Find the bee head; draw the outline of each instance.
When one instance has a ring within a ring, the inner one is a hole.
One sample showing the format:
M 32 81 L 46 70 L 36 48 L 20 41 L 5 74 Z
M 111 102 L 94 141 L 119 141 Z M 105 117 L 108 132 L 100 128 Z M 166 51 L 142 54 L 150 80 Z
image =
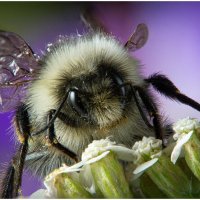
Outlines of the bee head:
M 97 67 L 95 72 L 75 78 L 68 83 L 68 91 L 67 104 L 69 109 L 74 112 L 74 116 L 78 117 L 88 123 L 101 127 L 101 128 L 121 119 L 123 117 L 126 106 L 130 99 L 130 92 L 128 86 L 125 86 L 124 81 L 123 75 L 115 70 L 114 68 L 105 64 L 101 64 Z
M 137 65 L 137 61 L 131 57 L 126 48 L 113 37 L 104 33 L 93 33 L 81 37 L 69 38 L 65 38 L 54 45 L 51 51 L 47 53 L 43 61 L 43 65 L 39 73 L 39 77 L 32 85 L 30 89 L 31 100 L 30 103 L 36 116 L 44 116 L 48 114 L 49 110 L 58 108 L 63 98 L 67 95 L 66 101 L 61 111 L 71 123 L 73 121 L 76 126 L 97 126 L 102 128 L 118 121 L 124 117 L 127 110 L 129 110 L 131 97 L 129 87 L 124 85 L 128 82 L 135 84 L 140 84 L 143 80 L 138 72 Z

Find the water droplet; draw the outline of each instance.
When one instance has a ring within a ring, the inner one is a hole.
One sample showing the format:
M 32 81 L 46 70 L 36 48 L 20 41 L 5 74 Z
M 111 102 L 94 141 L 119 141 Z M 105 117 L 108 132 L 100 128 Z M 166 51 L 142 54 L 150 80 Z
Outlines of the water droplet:
M 76 30 L 78 38 L 79 37 L 83 36 L 80 34 L 79 34 L 78 30 Z
M 21 53 L 17 55 L 17 58 L 21 58 L 23 54 Z
M 1 95 L 0 96 L 0 105 L 3 105 L 3 103 Z
M 8 74 L 4 73 L 1 73 L 0 76 L 0 83 L 6 83 L 7 82 L 9 78 Z
M 47 47 L 50 47 L 54 44 L 50 43 L 49 43 L 48 42 Z
M 23 52 L 23 54 L 28 55 L 30 54 L 30 52 L 28 48 L 25 48 Z
M 6 57 L 0 57 L 0 62 L 5 62 L 6 61 Z
M 52 49 L 53 44 L 52 43 L 48 43 L 47 46 L 47 52 L 50 52 Z
M 60 35 L 59 35 L 58 39 L 59 37 L 58 42 L 60 43 L 66 38 L 64 37 L 66 36 Z
M 15 61 L 14 59 L 10 64 L 9 67 L 11 68 L 14 75 L 15 77 L 20 68 L 19 67 Z
M 34 57 L 36 62 L 38 62 L 40 60 L 40 56 L 36 54 L 33 54 Z
M 2 45 L 6 43 L 6 40 L 0 37 L 0 45 Z
M 45 55 L 45 53 L 42 49 L 41 51 L 41 54 L 44 55 Z

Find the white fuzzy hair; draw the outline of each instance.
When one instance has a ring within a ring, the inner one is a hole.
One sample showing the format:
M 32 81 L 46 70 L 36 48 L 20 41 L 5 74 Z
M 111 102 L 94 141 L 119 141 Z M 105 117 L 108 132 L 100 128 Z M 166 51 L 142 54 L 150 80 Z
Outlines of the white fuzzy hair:
M 31 123 L 33 127 L 43 128 L 46 123 L 46 118 L 49 110 L 56 109 L 60 104 L 60 100 L 55 93 L 58 92 L 60 82 L 63 77 L 70 78 L 80 77 L 82 75 L 87 75 L 96 71 L 99 63 L 100 65 L 102 61 L 116 67 L 117 71 L 122 72 L 126 75 L 126 81 L 130 81 L 137 85 L 143 85 L 143 80 L 139 73 L 137 66 L 138 64 L 136 60 L 132 58 L 121 44 L 112 37 L 101 33 L 97 33 L 89 36 L 78 37 L 74 39 L 66 39 L 60 43 L 56 44 L 54 49 L 48 53 L 35 80 L 29 88 L 26 104 L 28 105 L 29 109 Z M 133 106 L 128 111 L 126 117 L 122 118 L 118 104 L 117 106 L 113 99 L 113 105 L 109 103 L 112 107 L 113 112 L 107 113 L 107 119 L 103 116 L 98 116 L 102 123 L 107 123 L 108 119 L 112 119 L 110 124 L 100 129 L 76 127 L 72 127 L 65 124 L 60 120 L 56 119 L 55 124 L 56 135 L 60 143 L 77 153 L 80 156 L 85 147 L 91 142 L 91 139 L 99 139 L 104 138 L 110 135 L 114 136 L 115 141 L 130 147 L 133 145 L 135 135 L 153 135 L 153 132 L 146 127 L 140 116 L 138 109 Z M 63 162 L 67 162 L 66 157 L 50 150 L 46 155 L 41 157 L 41 159 L 36 159 L 29 162 L 30 167 L 39 174 L 43 176 L 48 173 L 54 168 L 60 166 Z M 45 141 L 45 134 L 36 142 L 30 145 L 29 152 L 36 152 L 43 145 L 46 152 Z
M 40 71 L 38 79 L 32 84 L 29 90 L 28 100 L 27 102 L 31 109 L 31 113 L 34 114 L 34 119 L 42 117 L 47 114 L 50 109 L 56 109 L 58 101 L 52 93 L 52 88 L 56 88 L 54 91 L 58 90 L 59 79 L 65 74 L 69 75 L 71 78 L 80 76 L 84 74 L 87 74 L 96 70 L 97 64 L 103 60 L 110 63 L 115 64 L 117 69 L 126 73 L 127 75 L 127 79 L 136 84 L 141 85 L 143 81 L 138 71 L 137 65 L 137 61 L 130 57 L 128 53 L 118 41 L 113 38 L 113 37 L 98 33 L 89 37 L 78 37 L 75 42 L 63 42 L 59 47 L 54 50 L 48 55 L 46 60 Z

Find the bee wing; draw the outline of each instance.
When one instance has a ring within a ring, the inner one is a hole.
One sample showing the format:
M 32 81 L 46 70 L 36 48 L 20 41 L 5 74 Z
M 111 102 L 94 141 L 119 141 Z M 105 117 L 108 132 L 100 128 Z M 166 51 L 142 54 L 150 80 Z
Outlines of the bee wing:
M 38 60 L 31 49 L 21 37 L 14 33 L 2 31 L 0 31 L 0 112 L 6 112 L 15 109 L 18 104 L 24 100 L 26 89 L 30 81 L 32 80 L 34 72 L 38 65 Z
M 146 42 L 148 38 L 148 27 L 146 25 L 142 23 L 142 24 L 137 25 L 137 26 L 135 30 L 131 36 L 128 40 L 126 44 L 125 43 L 125 48 L 126 48 L 131 51 L 134 51 L 141 48 L 142 47 L 143 47 Z
M 95 13 L 96 13 L 96 8 L 91 6 L 87 8 L 81 13 L 81 17 L 80 15 L 82 21 L 87 28 L 95 31 L 101 31 L 106 33 L 110 33 L 109 32 L 105 26 L 97 17 Z
M 138 24 L 132 35 L 130 37 L 124 46 L 126 48 L 131 51 L 135 51 L 140 48 L 143 47 L 146 42 L 148 38 L 148 27 L 143 23 L 139 24 Z M 110 34 L 110 32 L 101 21 L 97 18 L 96 13 L 97 11 L 95 7 L 90 6 L 81 13 L 81 19 L 87 28 L 88 28 L 95 31 L 102 31 L 102 32 Z

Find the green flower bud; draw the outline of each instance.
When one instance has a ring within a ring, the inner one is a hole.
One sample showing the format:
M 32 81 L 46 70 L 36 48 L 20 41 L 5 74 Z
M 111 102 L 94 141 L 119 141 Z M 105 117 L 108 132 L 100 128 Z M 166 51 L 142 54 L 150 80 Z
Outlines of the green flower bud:
M 46 197 L 49 198 L 92 198 L 92 196 L 81 183 L 80 178 L 80 173 L 77 173 L 80 171 L 83 164 L 84 163 L 80 162 L 70 167 L 67 166 L 63 164 L 63 166 L 57 169 L 56 169 L 47 176 L 44 181 L 44 185 L 46 186 Z
M 196 177 L 200 180 L 200 141 L 199 137 L 200 131 L 200 122 L 196 119 L 190 118 L 187 118 L 180 120 L 176 123 L 175 123 L 173 128 L 175 132 L 174 136 L 173 136 L 176 141 L 177 139 L 176 145 L 173 151 L 172 152 L 171 159 L 174 164 L 178 158 L 179 154 L 180 156 L 181 148 L 183 147 L 185 155 L 185 159 L 187 164 Z
M 57 191 L 57 198 L 92 198 L 92 195 L 85 189 L 84 188 L 77 180 L 75 180 L 66 173 L 61 173 L 63 174 L 58 174 L 54 179 L 54 185 Z
M 129 198 L 133 197 L 133 196 L 130 190 L 129 185 L 125 177 L 124 169 L 118 159 L 129 160 L 133 160 L 133 154 L 131 150 L 123 146 L 118 146 L 107 138 L 106 139 L 96 140 L 91 143 L 85 150 L 82 155 L 82 161 L 84 165 L 85 170 L 83 172 L 83 177 L 93 177 L 86 181 L 85 180 L 87 186 L 93 193 L 97 193 L 105 198 Z M 91 169 L 88 171 L 85 169 Z M 89 165 L 89 168 L 86 166 Z
M 158 188 L 170 198 L 190 198 L 192 197 L 190 189 L 190 182 L 188 178 L 184 173 L 181 168 L 177 165 L 174 165 L 167 156 L 163 155 L 162 155 L 154 165 L 147 169 L 145 173 L 146 173 L 157 186 Z
M 195 177 L 193 173 L 188 166 L 184 158 L 180 158 L 178 162 L 177 163 L 181 168 L 187 176 L 190 181 L 190 185 L 192 197 L 195 198 L 199 198 L 200 196 L 200 181 Z
M 140 141 L 134 144 L 133 149 L 134 153 L 136 157 L 135 162 L 138 166 L 134 171 L 135 177 L 137 177 L 143 173 L 147 174 L 154 183 L 167 197 L 172 198 L 187 198 L 191 197 L 190 190 L 190 182 L 188 178 L 179 166 L 172 163 L 169 158 L 162 150 L 162 141 L 151 137 L 147 138 L 143 137 L 142 141 Z
M 133 195 L 130 190 L 129 185 L 125 178 L 124 172 L 122 166 L 118 160 L 116 155 L 112 152 L 110 152 L 107 156 L 96 162 L 91 164 L 91 171 L 94 178 L 95 183 L 105 198 L 131 198 L 134 196 Z
M 187 163 L 187 164 L 196 177 L 200 180 L 200 141 L 197 136 L 196 133 L 196 131 L 195 130 L 191 137 L 189 141 L 184 145 L 185 159 Z
M 167 197 L 157 186 L 150 178 L 145 172 L 140 178 L 140 187 L 146 199 L 147 198 L 158 198 L 160 199 L 167 198 Z

